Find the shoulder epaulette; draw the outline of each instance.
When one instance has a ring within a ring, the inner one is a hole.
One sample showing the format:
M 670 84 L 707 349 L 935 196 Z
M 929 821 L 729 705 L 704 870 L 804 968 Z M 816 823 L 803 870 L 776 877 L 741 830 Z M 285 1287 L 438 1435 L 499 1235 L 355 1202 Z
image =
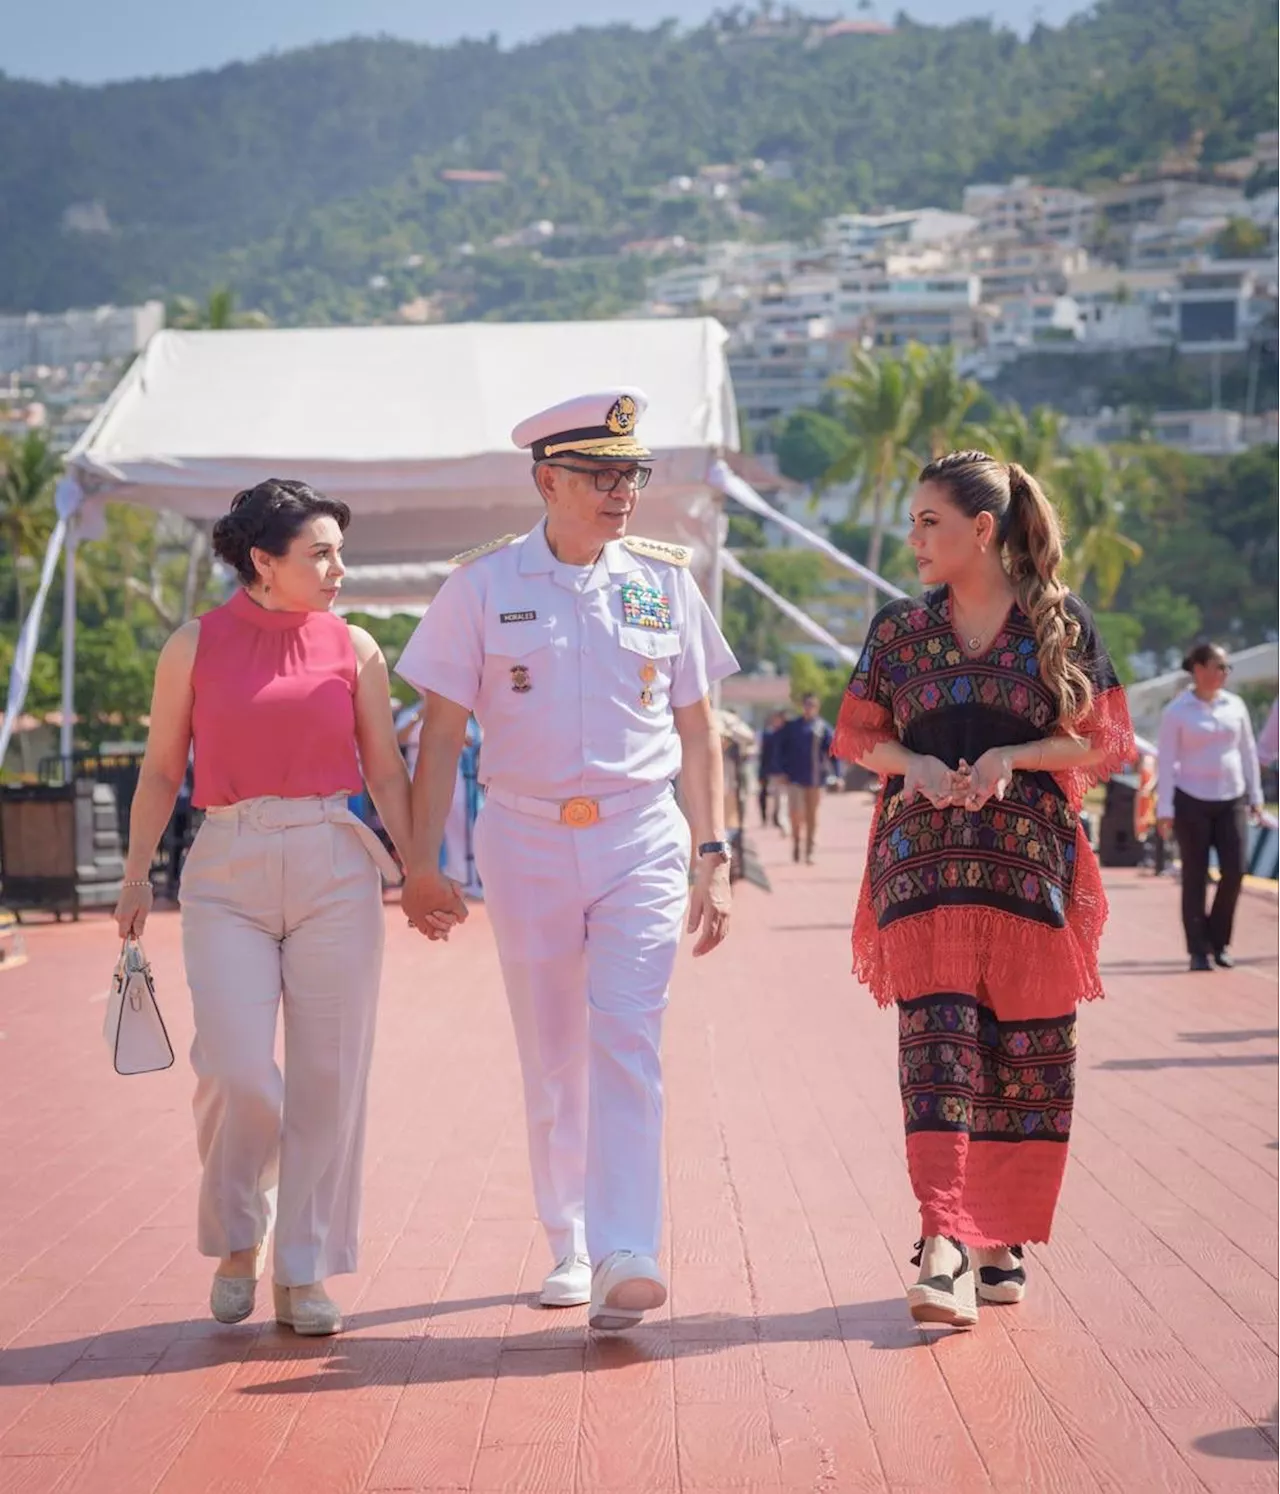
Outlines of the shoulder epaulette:
M 689 567 L 692 557 L 692 552 L 688 547 L 636 536 L 627 536 L 622 541 L 623 545 L 633 553 L 680 567 Z
M 453 557 L 449 563 L 454 566 L 463 566 L 477 559 L 500 550 L 518 539 L 519 535 L 509 534 L 463 552 Z

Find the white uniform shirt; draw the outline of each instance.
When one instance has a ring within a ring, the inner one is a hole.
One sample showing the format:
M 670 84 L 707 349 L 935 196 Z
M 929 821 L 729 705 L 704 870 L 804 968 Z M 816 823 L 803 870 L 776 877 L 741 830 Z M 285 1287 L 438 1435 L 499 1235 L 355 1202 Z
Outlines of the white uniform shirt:
M 485 736 L 480 775 L 484 784 L 514 794 L 557 800 L 579 796 L 598 797 L 671 780 L 681 771 L 681 748 L 671 709 L 694 704 L 739 667 L 687 568 L 634 553 L 621 542 L 610 542 L 594 566 L 574 568 L 554 559 L 540 523 L 529 535 L 459 567 L 445 582 L 400 656 L 396 671 L 417 688 L 438 694 L 475 713 Z
M 1263 803 L 1256 745 L 1247 708 L 1239 696 L 1223 689 L 1209 703 L 1200 699 L 1191 688 L 1174 698 L 1162 715 L 1158 739 L 1158 776 L 1157 813 L 1160 818 L 1172 818 L 1175 788 L 1199 800 L 1214 802 L 1234 801 L 1246 796 L 1251 806 Z

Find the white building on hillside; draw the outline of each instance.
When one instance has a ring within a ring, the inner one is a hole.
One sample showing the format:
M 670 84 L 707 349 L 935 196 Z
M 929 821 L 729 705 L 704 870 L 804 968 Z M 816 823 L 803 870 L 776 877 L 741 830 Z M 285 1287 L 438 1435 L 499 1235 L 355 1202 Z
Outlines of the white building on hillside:
M 647 287 L 648 300 L 652 303 L 682 311 L 690 311 L 709 304 L 719 295 L 724 280 L 721 273 L 704 265 L 691 265 L 672 268 L 652 278 Z
M 1137 224 L 1130 235 L 1127 263 L 1135 269 L 1177 269 L 1187 261 L 1200 258 L 1209 252 L 1216 237 L 1227 225 L 1229 221 L 1224 215 L 1212 218 L 1183 218 L 1171 224 L 1157 222 Z
M 1235 186 L 1202 182 L 1179 177 L 1161 177 L 1153 180 L 1120 183 L 1100 191 L 1097 196 L 1099 212 L 1104 213 L 1109 230 L 1127 232 L 1140 223 L 1175 223 L 1182 218 L 1209 218 L 1240 213 L 1245 202 L 1242 191 Z
M 151 301 L 142 305 L 126 307 L 105 306 L 90 310 L 71 310 L 59 313 L 34 313 L 0 316 L 0 374 L 41 367 L 57 368 L 122 359 L 140 351 L 150 337 L 164 326 L 164 307 L 161 301 Z
M 994 304 L 991 309 L 995 313 L 987 328 L 987 346 L 994 351 L 1077 345 L 1082 339 L 1083 331 L 1080 307 L 1071 296 L 1046 294 L 1028 294 L 1009 298 Z
M 981 342 L 980 283 L 977 275 L 952 273 L 932 276 L 892 277 L 877 269 L 846 273 L 841 277 L 837 325 L 841 330 L 872 341 L 876 346 L 897 347 L 912 342 L 965 349 Z
M 1005 184 L 975 184 L 965 187 L 962 211 L 978 220 L 980 232 L 998 237 L 1029 236 L 1038 239 L 1049 239 L 1065 245 L 1084 245 L 1092 238 L 1097 218 L 1097 201 L 1091 196 L 1069 188 L 1040 186 L 1021 176 Z
M 976 220 L 970 216 L 937 209 L 925 209 L 877 214 L 845 213 L 826 221 L 825 244 L 837 252 L 841 269 L 860 265 L 899 245 L 921 246 L 961 240 L 976 229 Z
M 1082 341 L 1099 347 L 1136 349 L 1171 345 L 1177 338 L 1176 298 L 1178 287 L 1177 275 L 1168 271 L 1130 271 L 1111 267 L 1093 269 L 1068 277 L 1067 293 L 1079 306 Z
M 1238 411 L 1225 409 L 1204 409 L 1188 411 L 1166 411 L 1142 418 L 1140 430 L 1134 415 L 1127 411 L 1104 410 L 1093 416 L 1068 418 L 1064 428 L 1065 439 L 1071 444 L 1090 445 L 1129 442 L 1144 434 L 1163 445 L 1200 455 L 1233 455 L 1253 446 L 1275 442 L 1276 424 L 1275 411 L 1264 417 L 1247 417 Z
M 1247 348 L 1256 323 L 1275 313 L 1276 277 L 1274 264 L 1207 260 L 1197 267 L 1178 274 L 1176 298 L 1178 346 L 1185 352 L 1242 352 Z
M 746 320 L 733 330 L 727 351 L 738 406 L 748 424 L 758 430 L 801 408 L 817 406 L 826 391 L 831 376 L 849 366 L 850 339 L 836 333 L 828 319 L 790 321 Z
M 1087 249 L 1046 239 L 1037 240 L 1006 236 L 997 239 L 975 238 L 966 245 L 962 263 L 964 268 L 981 276 L 983 299 L 994 300 L 1026 292 L 1043 293 L 1063 293 L 1069 276 L 1081 273 L 1089 267 L 1089 255 Z

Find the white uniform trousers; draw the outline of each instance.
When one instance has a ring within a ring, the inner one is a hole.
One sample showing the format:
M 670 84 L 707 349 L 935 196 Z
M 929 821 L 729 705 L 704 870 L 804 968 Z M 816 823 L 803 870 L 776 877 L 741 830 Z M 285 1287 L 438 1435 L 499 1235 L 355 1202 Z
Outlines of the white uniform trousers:
M 668 788 L 647 804 L 581 830 L 527 816 L 487 798 L 475 827 L 475 850 L 504 976 L 522 1068 L 535 1201 L 555 1260 L 581 1252 L 597 1263 L 616 1248 L 657 1255 L 661 1242 L 663 1098 L 660 1059 L 661 1023 L 687 905 L 690 831 Z
M 284 1286 L 303 1285 L 356 1268 L 367 1077 L 371 1058 L 384 935 L 380 870 L 395 871 L 380 843 L 347 809 L 344 796 L 327 799 L 257 799 L 209 812 L 183 868 L 181 891 L 184 958 L 194 1004 L 197 1139 L 203 1169 L 198 1218 L 198 1249 L 217 1258 L 261 1242 L 275 1222 L 274 1279 Z M 285 1075 L 274 1060 L 278 1014 L 283 1001 Z

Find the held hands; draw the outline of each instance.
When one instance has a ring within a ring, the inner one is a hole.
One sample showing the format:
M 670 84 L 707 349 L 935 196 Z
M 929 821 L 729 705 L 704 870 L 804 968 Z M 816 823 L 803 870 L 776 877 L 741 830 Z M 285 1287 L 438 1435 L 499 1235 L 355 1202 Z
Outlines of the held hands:
M 1012 749 L 991 749 L 983 754 L 971 768 L 962 758 L 956 777 L 961 796 L 956 801 L 969 811 L 978 811 L 992 799 L 1003 800 L 1013 776 Z
M 967 789 L 967 779 L 962 783 L 960 774 L 947 767 L 941 760 L 931 756 L 913 756 L 904 776 L 903 797 L 908 804 L 918 796 L 924 798 L 936 808 L 946 808 L 961 803 L 961 791 Z
M 691 890 L 687 927 L 690 934 L 702 931 L 693 951 L 694 957 L 701 957 L 717 947 L 727 935 L 731 908 L 730 875 L 728 864 L 715 857 L 708 856 L 699 859 L 693 886 Z
M 407 875 L 402 889 L 401 906 L 410 927 L 416 929 L 432 941 L 447 940 L 452 929 L 468 918 L 468 910 L 459 885 L 435 870 Z
M 915 756 L 904 776 L 904 798 L 909 803 L 918 796 L 924 798 L 936 808 L 958 807 L 975 813 L 993 799 L 1002 800 L 1013 776 L 1012 749 L 993 749 L 983 754 L 972 766 L 963 759 L 954 771 L 940 760 L 930 756 Z

